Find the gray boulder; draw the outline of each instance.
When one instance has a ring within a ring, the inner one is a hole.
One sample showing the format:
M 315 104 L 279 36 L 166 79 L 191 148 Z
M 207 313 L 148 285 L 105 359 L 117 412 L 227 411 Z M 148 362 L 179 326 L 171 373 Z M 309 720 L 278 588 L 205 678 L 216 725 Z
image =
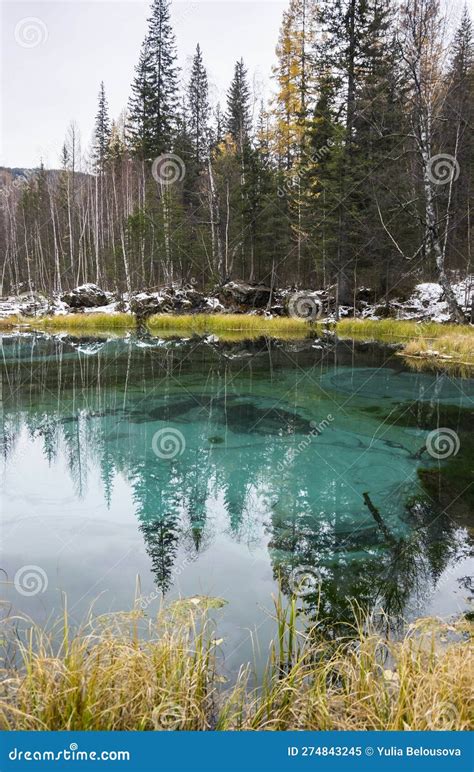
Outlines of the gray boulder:
M 88 283 L 77 287 L 70 291 L 65 293 L 61 296 L 61 300 L 71 308 L 77 309 L 86 308 L 91 308 L 104 306 L 108 304 L 109 300 L 106 292 L 94 284 Z
M 271 292 L 270 288 L 264 285 L 248 283 L 238 280 L 228 282 L 221 288 L 220 297 L 225 305 L 230 304 L 247 308 L 261 308 L 268 304 Z
M 130 311 L 140 319 L 144 319 L 155 314 L 170 312 L 173 310 L 173 304 L 171 299 L 167 293 L 161 292 L 142 292 L 133 296 L 130 301 Z

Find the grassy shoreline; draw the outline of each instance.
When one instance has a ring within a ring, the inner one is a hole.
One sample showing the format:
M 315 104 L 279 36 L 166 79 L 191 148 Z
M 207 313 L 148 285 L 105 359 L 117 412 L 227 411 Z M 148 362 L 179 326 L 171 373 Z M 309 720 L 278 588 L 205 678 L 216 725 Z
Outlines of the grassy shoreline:
M 75 635 L 71 632 L 67 616 L 60 622 L 61 645 L 55 649 L 52 635 L 32 625 L 16 641 L 20 665 L 5 667 L 0 695 L 0 730 L 13 730 L 378 730 L 469 729 L 474 724 L 470 704 L 474 651 L 471 642 L 472 625 L 465 619 L 449 625 L 433 618 L 411 624 L 402 640 L 394 641 L 375 632 L 367 622 L 355 624 L 353 637 L 329 642 L 319 635 L 317 626 L 303 634 L 297 630 L 296 598 L 284 610 L 279 599 L 276 603 L 276 634 L 261 687 L 254 688 L 250 666 L 243 663 L 235 684 L 228 686 L 220 673 L 222 639 L 218 638 L 210 615 L 215 599 L 196 598 L 179 601 L 164 609 L 151 621 L 138 611 L 90 619 Z M 12 621 L 18 631 L 19 620 L 3 620 L 3 633 Z M 139 626 L 146 622 L 145 635 Z
M 352 319 L 340 321 L 336 326 L 336 332 L 341 338 L 348 337 L 356 339 L 372 339 L 384 342 L 403 343 L 403 348 L 400 352 L 401 356 L 416 360 L 422 363 L 433 363 L 444 367 L 459 366 L 474 367 L 474 326 L 445 325 L 433 322 L 421 323 L 399 320 L 363 320 Z
M 268 318 L 260 315 L 230 314 L 185 314 L 181 315 L 161 314 L 149 317 L 146 324 L 151 333 L 172 336 L 215 334 L 223 339 L 234 340 L 266 336 L 284 339 L 296 339 L 319 333 L 324 329 L 331 329 L 342 338 L 379 340 L 383 342 L 402 343 L 401 355 L 442 365 L 456 364 L 474 367 L 474 326 L 445 325 L 432 322 L 421 323 L 401 320 L 370 320 L 348 319 L 326 325 L 321 323 L 311 324 L 306 321 L 286 317 Z M 0 319 L 0 330 L 12 330 L 19 326 L 39 330 L 74 333 L 126 331 L 136 329 L 136 319 L 128 313 L 106 314 L 98 312 L 49 317 L 37 319 L 14 317 Z

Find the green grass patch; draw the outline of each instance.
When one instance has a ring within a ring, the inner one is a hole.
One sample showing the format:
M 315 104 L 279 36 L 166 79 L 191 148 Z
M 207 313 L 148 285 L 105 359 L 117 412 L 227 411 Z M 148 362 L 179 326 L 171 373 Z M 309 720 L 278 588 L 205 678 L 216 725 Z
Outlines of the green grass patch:
M 106 330 L 131 329 L 136 328 L 136 320 L 131 314 L 121 313 L 106 314 L 106 313 L 95 312 L 93 313 L 79 313 L 48 317 L 32 320 L 23 320 L 36 328 L 61 331 L 74 331 L 79 332 L 84 331 L 98 330 L 108 331 Z
M 152 332 L 170 331 L 179 334 L 214 334 L 221 336 L 231 333 L 238 333 L 240 337 L 265 335 L 279 337 L 304 337 L 310 333 L 313 328 L 308 322 L 285 317 L 269 318 L 260 315 L 230 314 L 160 315 L 151 316 L 147 323 Z
M 454 325 L 445 325 L 433 322 L 420 322 L 388 319 L 379 320 L 343 319 L 336 324 L 336 332 L 342 337 L 347 335 L 353 337 L 371 337 L 375 339 L 393 338 L 398 339 L 433 339 L 443 337 L 448 337 L 453 335 L 469 339 L 474 343 L 474 327 L 468 325 L 464 326 Z
M 316 328 L 305 321 L 288 318 L 268 318 L 259 315 L 215 314 L 184 314 L 180 315 L 168 314 L 159 314 L 149 318 L 146 323 L 151 332 L 167 336 L 180 336 L 214 334 L 225 340 L 239 340 L 264 336 L 292 339 L 305 337 Z M 92 331 L 127 330 L 136 328 L 136 320 L 133 315 L 125 313 L 106 314 L 98 312 L 92 313 L 77 313 L 39 318 L 16 318 L 0 320 L 0 328 L 9 329 L 19 324 L 23 324 L 32 328 L 49 330 L 81 333 Z

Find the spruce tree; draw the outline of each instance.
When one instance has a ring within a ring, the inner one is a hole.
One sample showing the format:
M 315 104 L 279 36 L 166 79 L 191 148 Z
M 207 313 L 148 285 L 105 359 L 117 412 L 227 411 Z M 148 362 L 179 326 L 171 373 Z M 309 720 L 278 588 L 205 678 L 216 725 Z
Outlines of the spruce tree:
M 155 102 L 153 58 L 148 37 L 143 42 L 134 80 L 131 87 L 132 93 L 129 103 L 127 126 L 127 137 L 132 153 L 142 160 L 152 160 L 155 156 Z
M 191 74 L 187 90 L 187 104 L 189 116 L 189 131 L 191 138 L 195 163 L 199 166 L 205 161 L 208 152 L 209 134 L 209 122 L 210 110 L 208 94 L 208 80 L 206 71 L 203 62 L 202 53 L 198 43 L 193 60 Z
M 175 129 L 178 92 L 178 71 L 176 63 L 176 55 L 175 38 L 170 22 L 169 0 L 153 0 L 147 34 L 143 44 L 132 88 L 132 96 L 129 106 L 129 135 L 132 148 L 140 158 L 150 160 L 170 150 Z
M 108 110 L 108 107 L 103 80 L 100 85 L 98 101 L 98 109 L 95 122 L 93 157 L 94 167 L 97 172 L 103 173 L 111 136 L 111 129 Z
M 226 129 L 235 143 L 239 153 L 243 157 L 250 143 L 251 129 L 250 100 L 250 91 L 247 79 L 247 71 L 245 67 L 243 59 L 236 62 L 234 70 L 234 76 L 227 95 Z

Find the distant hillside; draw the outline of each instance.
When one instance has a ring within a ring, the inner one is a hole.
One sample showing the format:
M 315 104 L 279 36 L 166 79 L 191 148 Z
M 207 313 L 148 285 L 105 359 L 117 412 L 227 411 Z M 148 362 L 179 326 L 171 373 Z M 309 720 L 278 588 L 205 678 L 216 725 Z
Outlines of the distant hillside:
M 6 167 L 0 166 L 0 174 L 3 180 L 3 175 L 8 175 L 9 180 L 14 180 L 22 177 L 26 179 L 32 174 L 37 171 L 38 171 L 38 167 L 33 169 L 29 168 L 11 167 Z

